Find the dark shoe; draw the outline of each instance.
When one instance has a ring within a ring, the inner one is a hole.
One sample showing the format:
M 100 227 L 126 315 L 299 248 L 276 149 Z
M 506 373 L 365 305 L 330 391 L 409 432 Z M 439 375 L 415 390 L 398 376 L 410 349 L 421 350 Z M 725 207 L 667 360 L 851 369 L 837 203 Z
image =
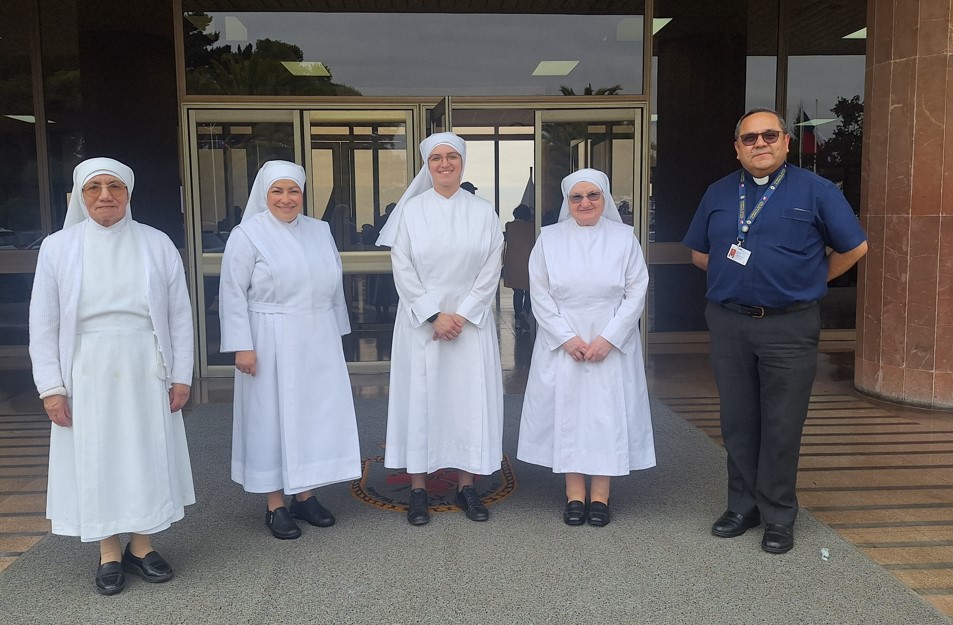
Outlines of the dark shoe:
M 473 486 L 465 486 L 463 489 L 458 491 L 456 495 L 456 505 L 460 508 L 465 511 L 467 517 L 473 521 L 484 521 L 488 520 L 489 516 L 488 510 L 481 500 L 478 494 Z
M 296 496 L 292 495 L 289 511 L 292 518 L 304 520 L 314 526 L 323 527 L 329 527 L 335 524 L 335 518 L 332 513 L 322 506 L 313 495 L 303 502 L 298 500 Z
M 749 529 L 758 526 L 761 522 L 760 515 L 757 510 L 749 516 L 738 514 L 728 510 L 714 523 L 711 529 L 712 535 L 724 538 L 731 538 L 743 535 Z
M 767 523 L 765 527 L 764 535 L 762 541 L 762 549 L 766 552 L 774 554 L 782 554 L 791 550 L 794 545 L 794 538 L 793 525 Z
M 155 551 L 151 551 L 142 558 L 133 555 L 128 545 L 122 557 L 122 568 L 125 572 L 138 575 L 148 582 L 153 583 L 161 583 L 166 582 L 172 579 L 174 575 L 174 571 L 167 561 Z
M 428 507 L 428 498 L 426 489 L 412 489 L 410 496 L 410 500 L 407 515 L 408 522 L 413 525 L 422 525 L 427 524 L 430 520 L 430 515 Z
M 610 520 L 610 513 L 608 505 L 602 502 L 594 501 L 589 504 L 588 517 L 588 523 L 593 526 L 601 527 L 609 524 Z
M 566 524 L 572 526 L 578 526 L 583 525 L 586 521 L 586 512 L 584 502 L 576 500 L 568 501 L 564 510 L 563 519 Z
M 287 508 L 283 506 L 271 511 L 266 511 L 265 524 L 271 531 L 275 538 L 286 540 L 299 538 L 301 534 L 300 529 L 292 518 Z
M 102 595 L 114 595 L 122 591 L 125 585 L 125 578 L 122 563 L 113 561 L 101 564 L 98 568 L 95 579 L 96 592 Z

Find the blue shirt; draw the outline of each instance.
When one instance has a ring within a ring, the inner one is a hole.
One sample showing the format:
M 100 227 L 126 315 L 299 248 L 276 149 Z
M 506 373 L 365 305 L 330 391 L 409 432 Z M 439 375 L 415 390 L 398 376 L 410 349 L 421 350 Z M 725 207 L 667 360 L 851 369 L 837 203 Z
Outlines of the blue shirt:
M 850 251 L 865 242 L 866 236 L 843 194 L 831 181 L 788 163 L 785 177 L 749 228 L 743 247 L 752 253 L 745 266 L 727 258 L 730 247 L 738 239 L 739 195 L 739 171 L 735 172 L 713 183 L 703 197 L 683 241 L 691 249 L 710 255 L 707 276 L 707 299 L 717 303 L 731 303 L 778 308 L 820 299 L 826 293 L 828 264 L 825 245 L 840 253 Z M 746 171 L 746 216 L 750 215 L 768 185 L 758 186 Z M 769 177 L 773 181 L 777 171 Z

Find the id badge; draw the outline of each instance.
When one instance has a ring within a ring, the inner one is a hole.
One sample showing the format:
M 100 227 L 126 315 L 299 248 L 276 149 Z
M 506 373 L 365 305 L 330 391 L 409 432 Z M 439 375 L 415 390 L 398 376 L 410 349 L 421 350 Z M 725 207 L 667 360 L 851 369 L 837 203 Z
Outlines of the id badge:
M 731 245 L 726 258 L 743 266 L 745 266 L 750 258 L 751 252 L 742 247 L 736 243 Z

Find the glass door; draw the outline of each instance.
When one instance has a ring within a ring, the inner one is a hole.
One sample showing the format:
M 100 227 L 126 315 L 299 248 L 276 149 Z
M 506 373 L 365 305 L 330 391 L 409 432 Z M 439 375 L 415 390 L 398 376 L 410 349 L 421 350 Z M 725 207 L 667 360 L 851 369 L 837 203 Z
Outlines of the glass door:
M 301 163 L 300 115 L 294 110 L 188 110 L 187 145 L 189 150 L 185 191 L 189 217 L 186 221 L 191 242 L 189 258 L 193 271 L 192 297 L 197 314 L 198 363 L 201 377 L 233 375 L 233 355 L 220 353 L 220 328 L 218 312 L 218 295 L 222 253 L 230 231 L 240 220 L 252 185 L 259 169 L 265 161 L 278 159 Z
M 397 301 L 388 249 L 376 247 L 376 240 L 391 211 L 412 179 L 417 165 L 415 157 L 417 142 L 413 121 L 419 110 L 415 106 L 390 110 L 306 110 L 308 148 L 305 154 L 310 215 L 328 222 L 341 256 L 344 269 L 344 290 L 349 309 L 352 332 L 344 338 L 345 355 L 351 372 L 374 372 L 387 370 Z

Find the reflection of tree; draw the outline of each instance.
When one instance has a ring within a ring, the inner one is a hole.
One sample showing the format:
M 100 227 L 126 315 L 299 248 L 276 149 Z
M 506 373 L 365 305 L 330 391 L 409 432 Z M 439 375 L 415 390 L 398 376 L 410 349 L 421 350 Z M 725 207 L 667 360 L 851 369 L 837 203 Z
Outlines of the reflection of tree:
M 330 76 L 293 76 L 281 63 L 304 61 L 302 49 L 295 45 L 271 39 L 258 39 L 254 45 L 239 46 L 233 51 L 231 45 L 216 45 L 221 36 L 218 32 L 208 34 L 204 33 L 213 19 L 205 13 L 188 13 L 185 19 L 185 57 L 187 90 L 188 94 L 221 95 L 309 95 L 313 96 L 350 95 L 361 95 L 357 90 L 333 82 Z
M 582 95 L 586 96 L 590 96 L 594 95 L 598 96 L 609 95 L 617 95 L 621 92 L 622 88 L 621 84 L 617 84 L 610 87 L 606 87 L 600 88 L 594 91 L 590 82 L 584 90 Z M 577 95 L 571 87 L 561 86 L 560 89 L 561 94 L 567 96 L 573 96 Z
M 839 123 L 835 129 L 832 136 L 821 145 L 818 152 L 818 173 L 825 177 L 841 184 L 845 196 L 857 214 L 860 204 L 860 176 L 862 151 L 863 105 L 858 94 L 849 99 L 838 97 L 835 106 L 830 110 L 839 118 Z

